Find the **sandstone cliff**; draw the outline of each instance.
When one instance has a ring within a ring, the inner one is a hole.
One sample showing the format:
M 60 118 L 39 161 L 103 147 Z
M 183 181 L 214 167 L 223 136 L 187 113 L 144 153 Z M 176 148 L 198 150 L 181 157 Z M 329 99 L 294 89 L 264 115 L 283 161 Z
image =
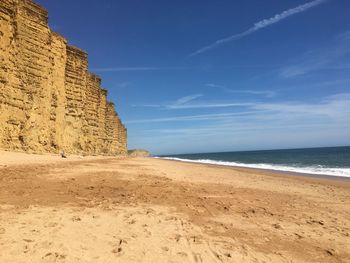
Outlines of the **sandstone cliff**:
M 67 153 L 84 154 L 106 154 L 111 155 L 127 153 L 127 134 L 126 129 L 115 111 L 114 104 L 107 101 L 107 91 L 101 88 L 101 80 L 98 76 L 88 72 L 88 58 L 87 53 L 75 47 L 68 45 L 66 39 L 58 34 L 51 31 L 48 26 L 48 13 L 44 8 L 29 0 L 0 0 L 0 145 L 0 149 L 33 152 L 58 152 L 63 150 Z

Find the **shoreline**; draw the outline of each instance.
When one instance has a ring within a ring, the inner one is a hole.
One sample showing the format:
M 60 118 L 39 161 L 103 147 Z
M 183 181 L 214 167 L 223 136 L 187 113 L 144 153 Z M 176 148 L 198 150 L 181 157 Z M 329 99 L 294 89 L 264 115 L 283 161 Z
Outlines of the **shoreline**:
M 252 170 L 258 172 L 265 172 L 274 174 L 279 175 L 287 175 L 291 176 L 304 177 L 318 179 L 330 180 L 341 181 L 350 182 L 350 177 L 345 176 L 341 176 L 322 174 L 318 174 L 298 172 L 282 170 L 264 168 L 260 168 L 248 167 L 236 165 L 228 165 L 209 163 L 200 162 L 195 160 L 186 159 L 186 160 L 171 159 L 167 159 L 162 157 L 148 157 L 151 158 L 157 159 L 161 160 L 172 161 L 183 163 L 201 164 L 204 165 L 230 168 L 233 169 Z

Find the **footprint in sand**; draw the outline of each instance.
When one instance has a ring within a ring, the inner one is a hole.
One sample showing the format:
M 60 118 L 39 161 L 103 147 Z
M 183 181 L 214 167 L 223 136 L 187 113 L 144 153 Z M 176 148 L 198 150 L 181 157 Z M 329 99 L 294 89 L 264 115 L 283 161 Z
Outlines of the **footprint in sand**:
M 132 220 L 127 223 L 130 224 L 135 224 L 136 222 L 135 218 L 134 220 L 133 218 Z
M 146 234 L 146 237 L 151 237 L 152 235 L 152 233 L 146 229 L 144 229 L 144 233 Z
M 81 221 L 81 218 L 77 216 L 73 216 L 72 219 L 72 221 L 76 222 Z
M 199 263 L 203 262 L 203 260 L 201 255 L 202 254 L 196 253 L 193 254 L 194 260 L 194 261 Z
M 169 251 L 169 248 L 167 247 L 162 247 L 162 249 L 161 247 L 162 251 L 167 252 Z
M 177 234 L 176 234 L 174 238 L 177 243 L 180 241 L 181 237 L 181 235 Z
M 155 212 L 156 211 L 150 208 L 149 207 L 146 211 L 146 215 L 150 215 L 149 214 L 153 215 Z
M 64 260 L 66 259 L 66 255 L 57 253 L 58 252 L 50 253 L 52 252 L 48 253 L 44 256 L 43 255 L 42 259 L 47 259 L 51 261 L 51 260 L 56 262 L 58 260 Z
M 120 256 L 124 253 L 123 250 L 122 246 L 123 244 L 127 244 L 128 243 L 124 240 L 120 239 L 120 240 L 117 246 L 112 251 L 112 253 L 116 254 L 116 256 Z
M 29 252 L 29 246 L 28 245 L 24 245 L 24 248 L 23 253 L 25 253 L 25 254 Z

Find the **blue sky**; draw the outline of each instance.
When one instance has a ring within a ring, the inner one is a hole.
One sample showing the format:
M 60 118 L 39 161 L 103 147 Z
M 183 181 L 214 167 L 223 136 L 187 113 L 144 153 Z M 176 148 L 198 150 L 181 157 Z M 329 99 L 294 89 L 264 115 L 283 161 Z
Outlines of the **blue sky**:
M 170 1 L 158 0 L 103 0 L 99 1 L 37 0 L 50 11 L 49 23 L 52 29 L 66 36 L 70 43 L 88 51 L 90 71 L 97 73 L 103 78 L 103 86 L 109 90 L 109 99 L 116 103 L 118 112 L 128 129 L 130 148 L 144 148 L 158 154 L 225 151 L 350 145 L 350 15 L 350 1 L 346 0 L 263 0 L 185 0 Z

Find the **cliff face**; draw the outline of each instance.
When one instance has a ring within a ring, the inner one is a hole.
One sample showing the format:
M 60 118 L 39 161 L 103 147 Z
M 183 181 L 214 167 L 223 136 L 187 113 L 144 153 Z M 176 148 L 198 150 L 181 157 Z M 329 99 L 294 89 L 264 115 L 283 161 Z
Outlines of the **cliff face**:
M 127 153 L 127 134 L 126 129 L 115 111 L 114 104 L 107 101 L 107 91 L 101 88 L 101 79 L 97 76 L 88 72 L 88 58 L 85 52 L 75 47 L 68 45 L 66 39 L 50 30 L 48 26 L 48 14 L 45 9 L 29 0 L 0 0 L 0 145 L 0 149 L 34 152 L 58 152 L 63 150 L 68 153 L 85 154 L 106 154 L 110 155 Z

